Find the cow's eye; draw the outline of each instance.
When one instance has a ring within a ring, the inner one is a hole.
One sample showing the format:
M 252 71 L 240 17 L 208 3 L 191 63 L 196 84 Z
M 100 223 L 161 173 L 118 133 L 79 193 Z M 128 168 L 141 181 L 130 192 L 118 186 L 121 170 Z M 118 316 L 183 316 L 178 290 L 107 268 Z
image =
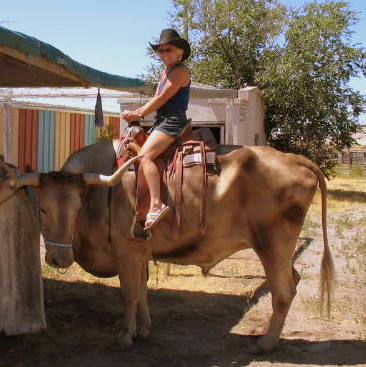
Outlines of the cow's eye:
M 46 210 L 44 208 L 40 208 L 41 213 L 45 215 L 47 214 Z

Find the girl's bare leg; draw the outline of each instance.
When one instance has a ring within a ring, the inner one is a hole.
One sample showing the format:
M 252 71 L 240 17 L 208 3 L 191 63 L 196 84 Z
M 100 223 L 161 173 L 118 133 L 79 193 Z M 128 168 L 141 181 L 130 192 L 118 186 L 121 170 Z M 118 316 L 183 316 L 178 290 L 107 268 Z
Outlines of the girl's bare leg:
M 154 212 L 162 209 L 163 205 L 160 195 L 160 176 L 158 168 L 154 161 L 157 157 L 167 149 L 176 139 L 172 137 L 159 131 L 153 131 L 149 137 L 144 144 L 139 154 L 143 156 L 140 162 L 142 168 L 144 173 L 145 177 L 150 193 L 151 199 L 149 212 Z

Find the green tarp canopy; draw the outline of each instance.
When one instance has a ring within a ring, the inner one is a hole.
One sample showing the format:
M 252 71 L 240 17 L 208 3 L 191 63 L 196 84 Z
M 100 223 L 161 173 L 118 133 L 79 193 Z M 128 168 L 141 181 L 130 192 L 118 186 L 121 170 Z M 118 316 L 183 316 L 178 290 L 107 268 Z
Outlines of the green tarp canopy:
M 89 87 L 93 86 L 131 92 L 145 92 L 148 88 L 141 79 L 124 77 L 99 71 L 77 62 L 54 47 L 37 39 L 18 32 L 13 31 L 0 26 L 0 87 L 6 87 L 10 88 L 19 87 Z

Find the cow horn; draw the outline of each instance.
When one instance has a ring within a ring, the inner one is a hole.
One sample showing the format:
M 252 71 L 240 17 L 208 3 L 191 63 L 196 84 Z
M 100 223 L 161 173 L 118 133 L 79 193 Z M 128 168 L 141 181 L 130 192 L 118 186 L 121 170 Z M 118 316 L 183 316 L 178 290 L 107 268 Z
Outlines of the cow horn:
M 142 154 L 132 158 L 125 163 L 113 174 L 109 176 L 101 175 L 102 174 L 89 173 L 85 173 L 84 176 L 84 180 L 87 186 L 88 185 L 102 185 L 113 186 L 119 183 L 122 176 L 128 169 L 129 167 L 137 161 L 142 158 Z
M 8 185 L 13 189 L 18 189 L 24 186 L 38 186 L 39 184 L 39 174 L 37 173 L 28 173 L 18 176 L 16 176 L 14 172 L 8 165 L 1 161 L 0 160 L 0 165 L 5 169 L 9 176 Z
M 20 188 L 24 186 L 39 186 L 39 174 L 37 173 L 32 173 L 26 173 L 16 177 L 16 181 L 15 184 L 17 189 Z

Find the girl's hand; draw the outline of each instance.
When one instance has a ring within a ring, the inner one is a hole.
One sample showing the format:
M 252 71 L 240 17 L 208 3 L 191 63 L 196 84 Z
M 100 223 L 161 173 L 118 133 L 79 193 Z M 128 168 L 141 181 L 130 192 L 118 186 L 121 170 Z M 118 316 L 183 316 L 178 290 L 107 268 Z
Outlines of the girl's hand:
M 139 120 L 140 118 L 139 114 L 135 111 L 125 110 L 121 113 L 121 117 L 126 121 L 129 123 L 131 123 Z

